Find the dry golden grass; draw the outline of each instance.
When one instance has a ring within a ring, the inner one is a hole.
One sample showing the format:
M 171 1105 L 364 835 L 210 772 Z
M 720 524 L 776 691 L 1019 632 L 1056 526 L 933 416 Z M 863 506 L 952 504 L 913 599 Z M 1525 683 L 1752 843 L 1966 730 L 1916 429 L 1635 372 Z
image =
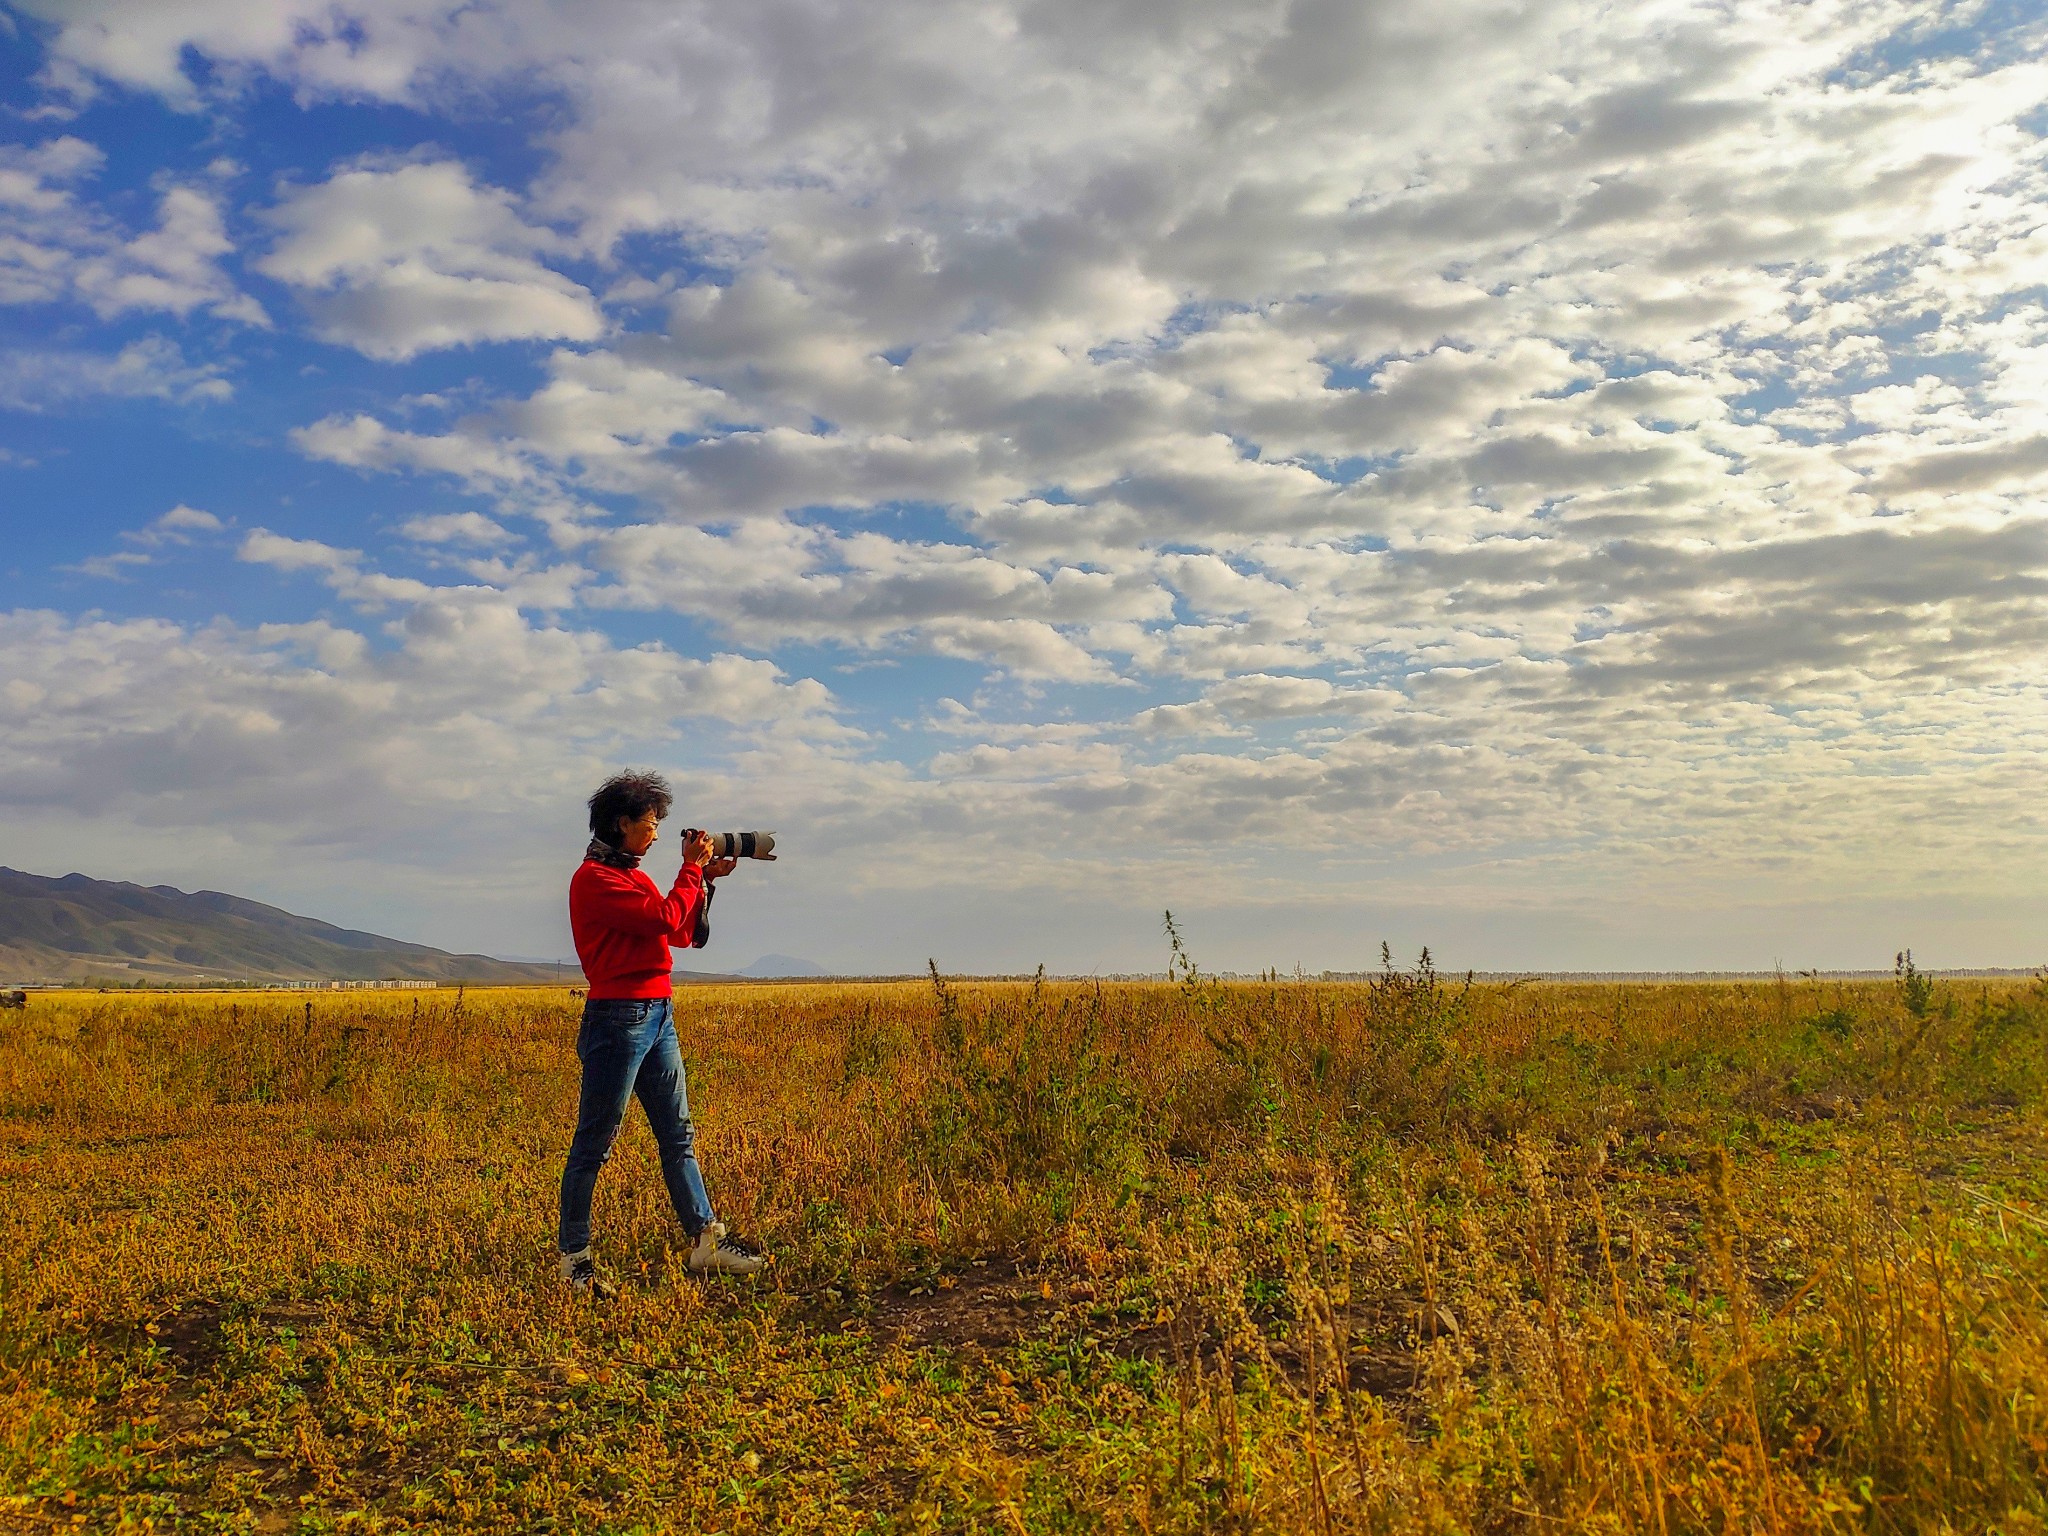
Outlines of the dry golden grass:
M 565 992 L 39 998 L 0 1030 L 0 1527 L 186 1530 L 2038 1531 L 2048 1513 L 2048 1221 L 2042 1162 L 2048 990 L 2038 984 L 1471 987 L 1419 971 L 1368 984 L 694 987 L 677 998 L 706 1175 L 721 1211 L 779 1252 L 762 1280 L 702 1283 L 687 1277 L 638 1110 L 598 1191 L 599 1247 L 623 1289 L 609 1308 L 573 1302 L 553 1277 L 553 1202 L 576 1096 L 575 1001 Z

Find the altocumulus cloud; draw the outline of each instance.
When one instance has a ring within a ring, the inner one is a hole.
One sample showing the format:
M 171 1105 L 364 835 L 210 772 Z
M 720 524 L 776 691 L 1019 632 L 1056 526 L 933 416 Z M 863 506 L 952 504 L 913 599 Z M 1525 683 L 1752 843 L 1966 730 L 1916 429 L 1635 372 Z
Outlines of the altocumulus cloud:
M 1465 914 L 1473 964 L 1534 960 L 1534 907 L 1575 914 L 1559 958 L 1592 964 L 1763 963 L 1749 910 L 1845 912 L 1777 940 L 1834 948 L 1786 959 L 1872 962 L 1970 876 L 2001 900 L 2034 895 L 2043 832 L 2032 772 L 2048 730 L 2037 660 L 2048 632 L 2043 21 L 2026 14 L 1900 3 L 1635 6 L 1267 0 L 1216 6 L 547 3 L 27 0 L 42 20 L 42 98 L 73 121 L 0 164 L 13 242 L 0 300 L 216 330 L 200 362 L 165 338 L 12 357 L 13 377 L 232 413 L 225 377 L 258 336 L 347 378 L 276 428 L 300 461 L 378 509 L 337 531 L 248 514 L 233 547 L 294 621 L 16 613 L 0 791 L 14 808 L 110 806 L 136 823 L 276 847 L 317 834 L 367 862 L 433 864 L 511 805 L 557 816 L 596 766 L 634 751 L 687 765 L 700 791 L 805 826 L 812 862 L 777 875 L 837 925 L 814 949 L 862 970 L 921 961 L 920 938 L 827 893 L 967 891 L 1014 906 L 1000 935 L 940 930 L 962 964 L 1028 964 L 1063 930 L 1033 920 L 1053 891 L 1270 914 L 1228 932 L 1398 930 L 1416 893 Z M 418 142 L 316 141 L 270 180 L 164 173 L 150 224 L 94 205 L 93 103 L 126 92 L 232 123 L 267 91 L 301 111 L 365 102 L 410 109 Z M 1989 920 L 1956 937 L 1958 959 L 2020 961 L 2021 928 Z M 1144 924 L 1133 922 L 1061 964 L 1147 964 Z M 1360 957 L 1280 954 L 1219 929 L 1219 964 Z

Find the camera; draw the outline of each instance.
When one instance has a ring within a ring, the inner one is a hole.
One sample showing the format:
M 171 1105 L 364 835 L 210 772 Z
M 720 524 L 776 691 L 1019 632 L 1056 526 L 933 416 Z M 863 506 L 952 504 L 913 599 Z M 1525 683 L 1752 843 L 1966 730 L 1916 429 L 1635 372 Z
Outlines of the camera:
M 772 859 L 775 840 L 774 832 L 744 831 L 743 832 L 701 833 L 709 838 L 714 858 Z M 685 844 L 700 835 L 700 829 L 690 828 L 683 831 L 683 840 Z

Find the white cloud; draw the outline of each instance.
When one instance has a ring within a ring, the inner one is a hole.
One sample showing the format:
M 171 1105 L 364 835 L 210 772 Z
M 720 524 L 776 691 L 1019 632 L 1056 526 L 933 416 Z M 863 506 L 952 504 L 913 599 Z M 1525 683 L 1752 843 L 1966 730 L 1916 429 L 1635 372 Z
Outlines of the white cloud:
M 180 503 L 150 524 L 150 534 L 161 538 L 182 540 L 186 534 L 223 531 L 225 525 L 216 515 Z
M 217 317 L 262 327 L 269 322 L 259 303 L 240 290 L 219 262 L 233 251 L 215 190 L 202 185 L 171 184 L 161 191 L 157 228 L 133 235 L 79 196 L 74 187 L 97 173 L 105 161 L 101 150 L 70 135 L 33 145 L 0 148 L 0 303 L 29 304 L 71 299 L 87 305 L 104 320 L 130 312 L 167 312 L 183 317 L 200 308 Z
M 1075 629 L 1111 615 L 1164 615 L 1170 598 L 1155 582 L 1140 576 L 1121 578 L 1062 567 L 1047 574 L 999 560 L 964 545 L 914 543 L 870 534 L 839 536 L 789 523 L 747 522 L 723 534 L 686 526 L 626 528 L 591 534 L 581 553 L 614 582 L 589 594 L 590 601 L 637 607 L 664 607 L 709 619 L 742 643 L 766 647 L 794 640 L 869 648 L 915 650 L 991 663 L 1019 674 L 1072 681 L 1109 681 L 1115 674 L 1076 641 Z
M 63 348 L 39 350 L 15 349 L 0 352 L 0 407 L 34 413 L 98 397 L 157 399 L 179 404 L 204 404 L 230 400 L 234 390 L 219 364 L 190 364 L 177 344 L 160 336 L 149 336 L 131 343 L 112 354 Z
M 215 316 L 261 326 L 269 320 L 255 299 L 241 293 L 216 263 L 235 249 L 225 231 L 219 206 L 211 193 L 192 187 L 172 187 L 162 195 L 159 228 L 131 238 L 113 250 L 89 256 L 79 265 L 73 280 L 79 295 L 103 317 L 134 310 L 161 310 L 183 315 L 202 305 Z
M 515 804 L 584 776 L 609 755 L 686 740 L 709 722 L 727 733 L 726 745 L 760 733 L 835 738 L 831 697 L 817 683 L 786 680 L 771 663 L 729 655 L 693 660 L 656 647 L 620 648 L 592 632 L 534 625 L 492 590 L 451 588 L 424 591 L 380 634 L 323 624 L 188 627 L 157 620 L 73 620 L 53 613 L 18 612 L 0 618 L 0 669 L 15 685 L 1 702 L 0 799 L 11 805 L 142 816 L 322 841 L 356 831 L 385 842 L 426 824 L 489 787 Z M 301 565 L 334 574 L 346 557 L 299 548 Z M 286 541 L 270 540 L 259 552 L 288 564 Z
M 365 414 L 348 418 L 330 417 L 291 432 L 292 441 L 307 456 L 362 470 L 414 469 L 454 475 L 473 485 L 512 484 L 529 478 L 528 468 L 507 445 L 470 432 L 428 435 L 391 429 Z
M 338 171 L 323 183 L 289 190 L 268 218 L 281 231 L 276 245 L 257 265 L 265 274 L 302 290 L 324 336 L 375 357 L 401 361 L 423 351 L 495 341 L 559 338 L 591 340 L 603 333 L 604 321 L 588 291 L 537 260 L 538 253 L 559 254 L 571 248 L 560 236 L 522 219 L 511 193 L 475 185 L 463 165 L 440 161 Z
M 284 65 L 319 82 L 321 89 L 354 96 L 394 96 L 424 60 L 425 50 L 449 38 L 443 20 L 450 7 L 442 0 L 422 5 L 386 4 L 354 16 L 323 0 L 183 0 L 175 8 L 116 0 L 26 0 L 18 9 L 57 26 L 47 73 L 60 90 L 89 96 L 98 77 L 159 94 L 181 109 L 196 109 L 203 98 L 186 72 L 188 47 L 212 56 L 227 68 L 231 90 L 242 67 L 259 64 Z
M 124 533 L 121 537 L 127 548 L 84 560 L 74 567 L 80 573 L 106 579 L 125 580 L 130 569 L 153 564 L 160 553 L 172 548 L 190 546 L 198 536 L 225 531 L 226 524 L 212 514 L 180 503 L 141 529 Z
M 474 511 L 420 516 L 405 521 L 401 530 L 407 538 L 429 545 L 459 544 L 491 548 L 515 542 L 515 536 L 494 520 Z
M 134 549 L 124 549 L 86 558 L 73 567 L 78 573 L 106 580 L 126 580 L 130 569 L 151 564 L 153 559 L 150 554 Z

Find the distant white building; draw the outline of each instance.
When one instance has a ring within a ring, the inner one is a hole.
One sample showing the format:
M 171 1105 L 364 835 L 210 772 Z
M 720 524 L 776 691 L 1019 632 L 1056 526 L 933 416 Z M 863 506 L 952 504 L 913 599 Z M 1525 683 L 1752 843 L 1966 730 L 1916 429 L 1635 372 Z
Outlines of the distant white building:
M 429 980 L 302 980 L 276 983 L 277 987 L 288 990 L 413 990 L 438 988 L 440 982 Z

